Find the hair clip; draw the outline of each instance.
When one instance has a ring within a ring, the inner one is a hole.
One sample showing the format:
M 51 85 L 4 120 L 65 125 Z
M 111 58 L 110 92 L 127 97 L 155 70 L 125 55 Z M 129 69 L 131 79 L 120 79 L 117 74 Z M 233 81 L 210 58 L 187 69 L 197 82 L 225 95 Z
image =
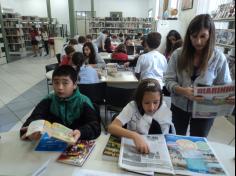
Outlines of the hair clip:
M 148 83 L 147 86 L 148 87 L 155 87 L 155 83 L 151 82 L 152 83 Z

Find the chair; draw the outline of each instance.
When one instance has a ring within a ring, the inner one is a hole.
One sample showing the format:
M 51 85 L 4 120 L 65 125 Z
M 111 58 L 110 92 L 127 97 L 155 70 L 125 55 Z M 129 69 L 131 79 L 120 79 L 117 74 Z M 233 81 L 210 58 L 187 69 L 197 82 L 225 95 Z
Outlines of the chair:
M 57 59 L 59 65 L 61 61 L 61 54 L 56 54 L 56 57 Z
M 78 86 L 81 93 L 87 96 L 88 96 L 95 106 L 95 108 L 98 112 L 100 120 L 106 132 L 106 127 L 104 123 L 101 119 L 100 114 L 100 109 L 97 107 L 100 105 L 105 105 L 105 97 L 106 83 L 104 82 L 99 82 L 101 83 L 85 84 L 80 84 L 79 82 Z
M 106 87 L 106 94 L 105 98 L 106 102 L 105 111 L 105 120 L 107 123 L 107 113 L 108 111 L 112 111 L 118 113 L 131 101 L 134 93 L 135 89 L 120 88 L 114 87 Z
M 129 55 L 134 55 L 135 51 L 135 46 L 126 46 L 128 56 Z
M 46 73 L 52 70 L 54 70 L 60 65 L 57 63 L 53 63 L 55 64 L 50 64 L 45 66 L 46 72 Z M 52 80 L 47 78 L 46 81 L 47 79 L 47 83 L 48 95 L 49 93 L 49 85 L 52 85 Z

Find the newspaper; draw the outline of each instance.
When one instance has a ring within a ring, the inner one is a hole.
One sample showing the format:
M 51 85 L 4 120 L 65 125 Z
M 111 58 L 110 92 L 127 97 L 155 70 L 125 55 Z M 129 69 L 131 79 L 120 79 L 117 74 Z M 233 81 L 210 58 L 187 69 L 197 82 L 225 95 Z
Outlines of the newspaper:
M 203 96 L 204 100 L 202 102 L 198 102 L 194 101 L 193 106 L 192 118 L 215 118 L 219 116 L 226 116 L 231 114 L 234 108 L 234 105 L 227 104 L 224 100 L 228 97 L 235 96 L 235 84 L 232 84 L 228 85 L 217 86 L 207 87 L 195 87 L 194 90 L 194 96 Z
M 228 175 L 222 165 L 221 165 L 212 148 L 209 144 L 206 138 L 198 137 L 185 136 L 171 135 L 165 135 L 165 137 L 169 152 L 175 172 L 175 173 L 180 175 L 199 176 L 223 176 Z
M 122 138 L 120 154 L 119 159 L 119 165 L 120 167 L 130 171 L 141 173 L 148 175 L 153 175 L 155 171 L 156 172 L 161 173 L 174 174 L 174 172 L 171 161 L 168 151 L 164 136 L 162 135 L 148 135 L 144 136 L 143 134 L 143 137 L 146 141 L 149 146 L 150 150 L 150 154 L 141 154 L 136 150 L 135 145 L 131 139 L 126 138 Z

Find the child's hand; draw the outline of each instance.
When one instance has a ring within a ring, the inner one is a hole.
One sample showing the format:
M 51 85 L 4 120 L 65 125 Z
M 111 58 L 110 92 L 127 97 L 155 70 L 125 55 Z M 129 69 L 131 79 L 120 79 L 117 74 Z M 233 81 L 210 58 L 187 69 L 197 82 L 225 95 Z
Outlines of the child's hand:
M 41 133 L 40 132 L 36 132 L 32 134 L 31 135 L 26 137 L 26 134 L 28 127 L 24 127 L 20 129 L 21 132 L 25 132 L 24 133 L 21 137 L 22 140 L 27 140 L 28 139 L 34 141 L 39 140 L 41 136 Z
M 145 140 L 144 140 L 142 136 L 137 133 L 134 135 L 134 136 L 133 140 L 135 144 L 137 150 L 141 153 L 148 154 L 150 150 L 149 151 L 149 147 Z
M 76 141 L 80 138 L 81 134 L 79 130 L 73 130 L 71 134 L 69 135 L 73 136 Z

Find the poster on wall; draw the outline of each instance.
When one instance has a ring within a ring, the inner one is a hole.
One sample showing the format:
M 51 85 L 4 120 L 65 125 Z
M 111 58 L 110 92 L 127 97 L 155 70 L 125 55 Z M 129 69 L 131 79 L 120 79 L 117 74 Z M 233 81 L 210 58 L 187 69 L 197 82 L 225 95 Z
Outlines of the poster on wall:
M 182 0 L 181 10 L 186 10 L 194 8 L 193 7 L 193 0 Z

